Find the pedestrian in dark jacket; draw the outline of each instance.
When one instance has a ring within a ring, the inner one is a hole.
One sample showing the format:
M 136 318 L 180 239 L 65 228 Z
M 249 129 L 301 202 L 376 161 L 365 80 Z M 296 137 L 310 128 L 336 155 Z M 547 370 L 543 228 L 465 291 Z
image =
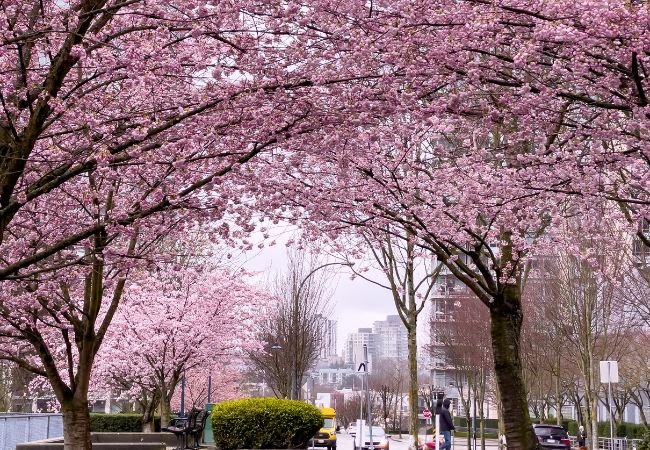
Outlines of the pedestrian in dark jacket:
M 451 415 L 449 410 L 450 404 L 450 399 L 444 399 L 442 407 L 440 411 L 440 432 L 443 434 L 445 441 L 444 445 L 441 448 L 441 450 L 450 450 L 452 445 L 451 438 L 451 432 L 455 429 Z

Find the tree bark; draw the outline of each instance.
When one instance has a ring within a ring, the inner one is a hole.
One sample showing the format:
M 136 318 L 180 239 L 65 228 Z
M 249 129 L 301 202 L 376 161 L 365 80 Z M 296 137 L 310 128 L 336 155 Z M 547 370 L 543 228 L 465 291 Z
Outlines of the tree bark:
M 146 433 L 155 432 L 155 413 L 158 407 L 159 401 L 159 394 L 157 393 L 149 394 L 143 392 L 140 404 L 143 413 L 142 422 L 142 431 Z
M 90 433 L 90 420 L 88 402 L 86 398 L 79 396 L 62 403 L 61 410 L 63 418 L 64 444 L 64 450 L 91 450 L 92 448 Z
M 418 420 L 418 390 L 418 382 L 417 377 L 418 373 L 417 360 L 417 352 L 416 329 L 416 325 L 407 326 L 408 346 L 409 387 L 409 411 L 410 415 L 409 432 L 413 440 L 416 449 L 418 445 L 418 435 L 419 431 Z
M 161 428 L 168 427 L 171 419 L 171 409 L 170 400 L 167 396 L 163 394 L 161 400 L 160 404 L 161 414 Z
M 524 383 L 520 353 L 520 335 L 523 316 L 521 308 L 521 292 L 518 285 L 514 284 L 505 285 L 503 292 L 494 298 L 494 302 L 490 308 L 491 322 L 491 334 L 496 378 L 500 393 L 506 392 L 509 394 L 501 396 L 504 424 L 509 450 L 534 450 L 536 440 L 533 432 L 528 409 L 526 388 Z
M 472 449 L 472 440 L 473 430 L 474 432 L 472 425 L 470 412 L 470 408 L 469 404 L 467 405 L 465 409 L 465 415 L 467 427 L 467 449 L 470 450 Z

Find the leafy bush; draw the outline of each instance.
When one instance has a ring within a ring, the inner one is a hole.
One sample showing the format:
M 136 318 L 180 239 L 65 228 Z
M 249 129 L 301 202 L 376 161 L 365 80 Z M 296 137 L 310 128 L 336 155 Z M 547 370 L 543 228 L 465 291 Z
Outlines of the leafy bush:
M 306 448 L 308 442 L 323 425 L 323 418 L 321 412 L 316 407 L 300 401 L 266 398 L 254 398 L 223 402 L 215 406 L 212 412 L 212 424 L 216 447 L 221 450 L 242 449 L 273 449 Z
M 91 432 L 142 432 L 142 415 L 134 414 L 113 414 L 91 413 L 90 416 L 90 424 Z M 154 424 L 155 431 L 160 431 L 160 417 L 155 417 Z
M 643 435 L 642 439 L 638 444 L 636 448 L 638 449 L 636 450 L 650 450 L 650 431 L 646 431 Z
M 453 419 L 454 425 L 460 427 L 464 428 L 468 427 L 466 417 L 462 416 L 454 416 Z M 492 418 L 485 418 L 484 420 L 485 424 L 485 428 L 498 429 L 498 419 Z M 480 420 L 477 416 L 476 423 L 477 431 L 480 423 Z M 469 423 L 470 423 L 469 427 L 471 427 L 471 417 Z
M 630 439 L 638 439 L 642 437 L 647 430 L 644 425 L 624 422 L 614 427 L 615 437 L 626 437 Z M 610 435 L 610 422 L 608 421 L 598 422 L 597 432 L 598 430 L 598 436 L 608 438 Z

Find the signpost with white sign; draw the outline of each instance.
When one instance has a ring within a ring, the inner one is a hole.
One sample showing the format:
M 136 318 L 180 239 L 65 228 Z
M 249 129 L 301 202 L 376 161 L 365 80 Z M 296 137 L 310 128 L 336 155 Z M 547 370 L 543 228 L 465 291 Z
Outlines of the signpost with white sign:
M 613 450 L 614 446 L 612 404 L 611 383 L 619 383 L 618 368 L 617 361 L 600 361 L 599 365 L 600 373 L 600 379 L 601 383 L 608 383 L 608 400 L 610 423 L 610 448 Z

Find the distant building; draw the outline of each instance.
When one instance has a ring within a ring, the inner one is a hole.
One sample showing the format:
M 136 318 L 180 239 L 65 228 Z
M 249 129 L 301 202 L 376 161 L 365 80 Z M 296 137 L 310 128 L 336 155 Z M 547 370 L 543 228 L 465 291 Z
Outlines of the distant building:
M 373 325 L 373 331 L 375 335 L 376 345 L 376 350 L 375 355 L 379 358 L 383 358 L 406 359 L 408 355 L 408 337 L 406 328 L 398 315 L 390 315 L 383 321 L 376 321 Z
M 316 382 L 324 386 L 328 385 L 333 386 L 339 386 L 343 384 L 346 377 L 357 373 L 350 368 L 321 368 L 314 372 Z
M 316 319 L 320 322 L 321 336 L 321 345 L 319 353 L 319 359 L 329 359 L 336 356 L 337 348 L 337 322 L 318 314 Z
M 455 278 L 448 269 L 443 269 L 439 275 L 435 286 L 431 294 L 430 341 L 429 340 L 431 384 L 435 388 L 446 390 L 456 379 L 453 366 L 449 364 L 442 337 L 448 323 L 453 320 L 454 307 L 457 302 L 473 300 L 473 296 L 466 287 Z
M 349 334 L 346 343 L 344 350 L 345 354 L 345 362 L 349 365 L 357 365 L 364 360 L 363 344 L 367 344 L 369 361 L 376 357 L 376 336 L 373 332 L 372 328 L 359 328 L 358 332 Z

